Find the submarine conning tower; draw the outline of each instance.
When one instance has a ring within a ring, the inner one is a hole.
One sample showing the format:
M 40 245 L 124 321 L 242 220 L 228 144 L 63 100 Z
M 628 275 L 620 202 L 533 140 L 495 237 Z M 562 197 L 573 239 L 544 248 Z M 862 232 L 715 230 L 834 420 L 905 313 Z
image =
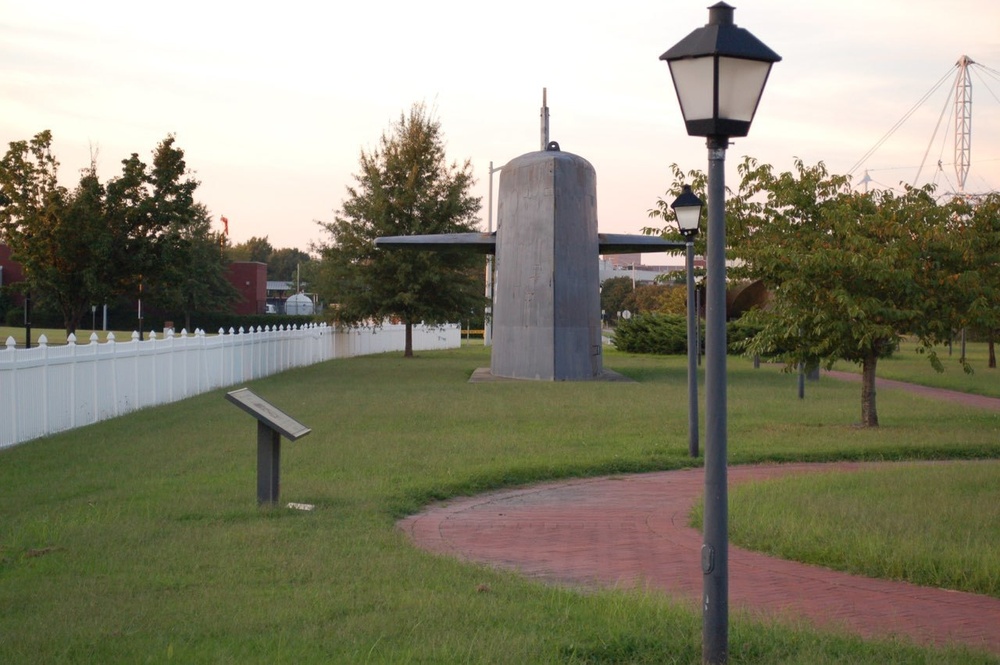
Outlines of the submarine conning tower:
M 494 322 L 490 373 L 498 377 L 555 381 L 596 379 L 603 373 L 599 288 L 599 243 L 596 204 L 596 175 L 593 166 L 580 156 L 560 151 L 557 143 L 551 141 L 546 150 L 526 154 L 509 161 L 500 172 L 496 253 L 497 273 L 494 291 Z

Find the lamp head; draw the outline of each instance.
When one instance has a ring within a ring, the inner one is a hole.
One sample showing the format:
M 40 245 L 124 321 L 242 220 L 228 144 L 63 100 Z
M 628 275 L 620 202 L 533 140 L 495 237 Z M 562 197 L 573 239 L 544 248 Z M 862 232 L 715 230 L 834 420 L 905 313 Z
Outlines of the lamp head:
M 689 136 L 741 137 L 747 135 L 773 63 L 782 60 L 777 54 L 746 30 L 736 26 L 733 21 L 734 8 L 723 1 L 709 8 L 709 24 L 695 30 L 659 57 L 668 63 Z
M 684 185 L 682 192 L 671 204 L 680 232 L 690 241 L 698 232 L 703 202 L 693 193 L 690 185 Z

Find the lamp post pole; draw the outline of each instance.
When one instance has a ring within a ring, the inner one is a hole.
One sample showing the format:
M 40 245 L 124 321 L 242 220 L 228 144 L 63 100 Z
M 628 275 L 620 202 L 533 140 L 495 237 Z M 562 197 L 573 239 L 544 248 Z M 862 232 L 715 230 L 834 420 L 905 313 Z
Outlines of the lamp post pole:
M 736 26 L 733 20 L 734 8 L 723 1 L 709 7 L 709 23 L 691 33 L 659 57 L 668 63 L 689 136 L 705 136 L 708 150 L 706 285 L 706 365 L 705 500 L 701 562 L 703 574 L 703 619 L 702 658 L 704 663 L 725 663 L 728 659 L 728 537 L 726 311 L 725 154 L 731 137 L 747 136 L 772 65 L 782 58 L 748 32 Z
M 728 650 L 728 503 L 727 470 L 726 288 L 724 200 L 725 196 L 724 167 L 728 138 L 712 136 L 707 139 L 708 150 L 706 283 L 706 355 L 705 364 L 706 415 L 705 492 L 701 565 L 703 574 L 703 662 L 726 663 Z
M 697 377 L 699 345 L 697 315 L 695 304 L 693 267 L 694 255 L 694 248 L 693 235 L 686 235 L 686 288 L 687 310 L 688 374 L 688 394 L 689 408 L 688 417 L 689 439 L 689 456 L 696 459 L 699 452 L 698 392 L 697 385 Z

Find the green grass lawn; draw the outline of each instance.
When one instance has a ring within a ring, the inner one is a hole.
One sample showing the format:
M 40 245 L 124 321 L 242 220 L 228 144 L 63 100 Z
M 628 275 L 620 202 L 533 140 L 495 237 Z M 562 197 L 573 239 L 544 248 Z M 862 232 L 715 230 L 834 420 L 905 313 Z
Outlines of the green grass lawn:
M 735 487 L 731 495 L 732 516 L 731 539 L 742 546 L 778 556 L 867 576 L 908 581 L 912 583 L 1000 597 L 1000 485 L 1000 460 L 977 460 L 948 464 L 902 463 L 886 469 L 826 474 L 810 478 L 794 477 Z
M 700 614 L 688 604 L 637 591 L 581 592 L 536 584 L 521 577 L 418 551 L 394 526 L 395 520 L 438 498 L 560 477 L 668 469 L 701 463 L 687 457 L 685 360 L 607 353 L 604 365 L 636 379 L 636 383 L 466 383 L 473 368 L 488 365 L 488 352 L 479 345 L 405 360 L 394 354 L 333 361 L 254 381 L 250 388 L 314 429 L 311 435 L 282 447 L 282 500 L 316 504 L 315 512 L 256 507 L 255 427 L 250 417 L 224 400 L 222 390 L 0 451 L 0 662 L 270 662 L 697 663 L 700 659 Z M 808 385 L 806 399 L 797 400 L 796 376 L 730 358 L 730 462 L 856 459 L 1000 459 L 1000 414 L 938 404 L 898 391 L 879 392 L 880 430 L 857 429 L 859 386 L 827 379 Z M 895 642 L 875 642 L 734 614 L 730 636 L 732 663 L 997 663 L 997 659 L 961 650 L 933 651 Z M 854 535 L 848 528 L 822 544 L 832 551 L 850 547 Z M 937 517 L 919 509 L 899 518 L 922 524 Z M 793 502 L 810 492 L 804 487 L 784 500 Z M 964 506 L 956 497 L 937 502 Z
M 1000 398 L 1000 369 L 988 368 L 988 348 L 986 343 L 967 343 L 966 348 L 967 359 L 973 371 L 970 375 L 965 373 L 960 363 L 961 345 L 956 342 L 950 350 L 946 345 L 935 350 L 942 363 L 944 371 L 939 373 L 932 369 L 927 355 L 918 351 L 918 345 L 910 341 L 904 341 L 898 352 L 889 358 L 879 359 L 876 372 L 879 377 Z M 860 372 L 860 366 L 839 362 L 835 369 Z
M 31 340 L 32 346 L 37 345 L 40 337 L 45 334 L 48 345 L 63 345 L 67 343 L 67 335 L 65 329 L 37 328 L 33 327 L 31 331 Z M 9 337 L 13 337 L 18 346 L 23 346 L 25 342 L 25 327 L 18 327 L 0 326 L 0 346 L 4 345 Z M 81 328 L 76 331 L 77 344 L 89 344 L 91 334 L 96 332 L 100 342 L 104 342 L 109 331 L 93 330 Z M 117 341 L 130 341 L 132 331 L 112 331 Z

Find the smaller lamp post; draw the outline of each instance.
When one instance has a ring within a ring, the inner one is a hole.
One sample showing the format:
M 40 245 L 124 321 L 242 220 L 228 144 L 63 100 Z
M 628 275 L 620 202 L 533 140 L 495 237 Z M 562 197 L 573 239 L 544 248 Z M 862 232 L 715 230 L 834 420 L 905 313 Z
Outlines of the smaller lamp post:
M 697 316 L 695 306 L 693 267 L 694 255 L 694 238 L 698 232 L 703 202 L 693 193 L 690 185 L 684 185 L 682 193 L 671 204 L 679 229 L 686 241 L 686 276 L 688 367 L 688 386 L 689 408 L 688 412 L 689 432 L 689 455 L 696 459 L 699 450 L 697 368 L 699 349 L 697 329 Z

